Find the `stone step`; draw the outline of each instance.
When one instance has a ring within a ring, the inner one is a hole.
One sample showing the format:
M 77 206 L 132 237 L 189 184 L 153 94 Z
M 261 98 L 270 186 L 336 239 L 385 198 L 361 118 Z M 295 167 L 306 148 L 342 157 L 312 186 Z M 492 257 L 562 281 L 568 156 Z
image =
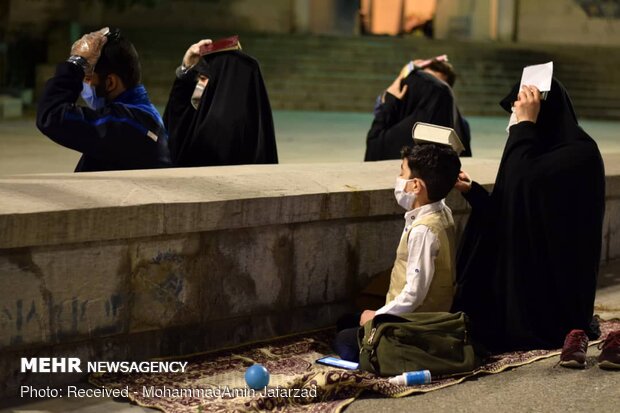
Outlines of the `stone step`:
M 362 82 L 389 85 L 395 77 L 390 71 L 389 75 L 376 73 L 336 71 L 312 71 L 277 73 L 269 68 L 263 68 L 263 75 L 266 81 L 275 83 L 285 80 L 290 83 L 303 83 L 340 84 L 344 81 L 348 83 Z M 485 89 L 502 88 L 509 88 L 519 77 L 518 72 L 511 76 L 489 75 L 485 77 L 475 76 L 465 73 L 458 78 L 455 87 L 458 91 L 461 86 L 474 87 L 481 87 Z M 609 80 L 602 80 L 594 84 L 586 78 L 590 74 L 573 75 L 562 72 L 556 74 L 557 78 L 567 85 L 571 85 L 571 90 L 576 89 L 609 91 L 615 93 L 620 92 L 620 84 Z M 174 67 L 155 72 L 147 70 L 143 73 L 143 78 L 156 83 L 171 83 L 174 79 Z
M 520 76 L 522 66 L 554 60 L 556 75 L 568 89 L 580 116 L 620 119 L 620 48 L 561 45 L 537 45 L 470 42 L 438 41 L 416 38 L 313 36 L 239 33 L 245 51 L 259 60 L 273 108 L 278 109 L 353 111 L 369 112 L 372 108 L 375 97 L 391 83 L 395 75 L 405 62 L 414 56 L 427 57 L 447 52 L 459 75 L 455 88 L 455 95 L 463 112 L 470 115 L 505 114 L 497 104 Z M 194 31 L 172 32 L 153 30 L 143 30 L 127 33 L 140 52 L 143 63 L 143 79 L 155 104 L 165 104 L 174 78 L 174 71 L 187 47 L 198 39 L 206 37 L 219 38 L 230 34 Z

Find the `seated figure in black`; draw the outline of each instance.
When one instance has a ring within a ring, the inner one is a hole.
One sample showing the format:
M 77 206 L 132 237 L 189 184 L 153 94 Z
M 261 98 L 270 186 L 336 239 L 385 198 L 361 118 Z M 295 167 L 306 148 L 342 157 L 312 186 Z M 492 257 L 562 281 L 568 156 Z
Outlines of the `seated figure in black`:
M 520 91 L 517 85 L 501 104 L 511 115 L 508 137 L 492 194 L 470 179 L 466 173 L 461 173 L 456 186 L 463 194 L 473 209 L 461 240 L 457 258 L 457 289 L 453 310 L 466 312 L 471 318 L 474 338 L 494 352 L 500 351 L 560 348 L 567 333 L 574 329 L 583 330 L 591 339 L 599 336 L 599 328 L 592 316 L 600 258 L 605 199 L 605 177 L 603 163 L 597 144 L 579 125 L 567 90 L 554 78 L 545 101 L 536 87 L 524 86 Z

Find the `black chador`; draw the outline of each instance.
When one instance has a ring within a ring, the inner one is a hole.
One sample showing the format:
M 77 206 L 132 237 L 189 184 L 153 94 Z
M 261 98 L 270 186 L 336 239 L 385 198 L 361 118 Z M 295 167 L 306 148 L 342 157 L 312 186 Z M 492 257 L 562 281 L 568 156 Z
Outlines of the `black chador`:
M 546 101 L 542 101 L 537 123 L 524 121 L 511 126 L 493 191 L 489 194 L 475 182 L 466 197 L 473 209 L 461 242 L 457 258 L 457 292 L 453 310 L 464 310 L 471 317 L 474 337 L 494 351 L 561 347 L 566 334 L 572 329 L 584 329 L 591 339 L 599 335 L 598 325 L 593 320 L 593 309 L 600 256 L 604 210 L 605 184 L 604 166 L 596 142 L 579 126 L 568 93 L 555 78 Z M 518 86 L 500 103 L 508 111 L 517 98 Z
M 229 51 L 203 56 L 200 61 L 187 75 L 175 80 L 164 115 L 164 121 L 169 133 L 171 154 L 176 165 L 184 167 L 244 164 L 262 164 L 278 162 L 272 113 L 267 93 L 258 62 L 254 59 L 240 51 Z M 206 75 L 209 79 L 196 110 L 191 103 L 198 73 Z
M 385 101 L 375 110 L 375 117 L 367 136 L 366 146 L 365 161 L 374 161 L 390 159 L 400 159 L 400 152 L 403 146 L 409 146 L 413 145 L 412 136 L 412 128 L 416 122 L 424 122 L 454 128 L 466 149 L 462 156 L 471 156 L 469 128 L 460 115 L 450 85 L 423 71 L 417 70 L 410 73 L 401 83 L 403 87 L 407 84 L 408 90 L 401 101 L 389 93 L 385 93 Z

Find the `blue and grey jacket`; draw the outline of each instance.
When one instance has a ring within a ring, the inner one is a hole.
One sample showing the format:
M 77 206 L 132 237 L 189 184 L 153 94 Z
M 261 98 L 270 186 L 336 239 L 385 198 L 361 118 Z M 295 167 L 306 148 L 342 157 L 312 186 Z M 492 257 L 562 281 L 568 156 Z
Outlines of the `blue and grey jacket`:
M 55 76 L 47 82 L 39 102 L 37 112 L 37 126 L 41 132 L 57 143 L 83 154 L 75 170 L 77 172 L 160 168 L 172 166 L 168 145 L 168 138 L 161 117 L 149 100 L 145 88 L 141 85 L 127 90 L 103 108 L 96 110 L 76 105 L 76 101 L 82 91 L 84 74 L 83 69 L 71 62 L 64 62 L 58 65 Z

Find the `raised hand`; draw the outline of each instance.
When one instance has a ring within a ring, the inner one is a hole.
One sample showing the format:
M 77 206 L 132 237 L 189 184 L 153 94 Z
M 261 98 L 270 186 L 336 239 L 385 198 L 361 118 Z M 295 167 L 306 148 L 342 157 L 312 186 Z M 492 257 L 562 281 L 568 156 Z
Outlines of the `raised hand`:
M 107 40 L 106 34 L 110 32 L 108 27 L 105 27 L 97 31 L 86 34 L 76 41 L 71 48 L 71 55 L 75 55 L 83 57 L 88 62 L 88 66 L 86 76 L 91 76 L 95 66 L 101 54 L 101 51 Z
M 514 104 L 514 111 L 518 122 L 525 121 L 530 121 L 534 123 L 536 122 L 540 109 L 540 91 L 534 86 L 530 86 L 524 85 L 518 95 L 518 99 Z
M 190 68 L 199 62 L 200 58 L 200 48 L 204 45 L 212 43 L 212 39 L 203 39 L 196 43 L 191 45 L 187 50 L 183 58 L 182 64 L 186 68 Z

